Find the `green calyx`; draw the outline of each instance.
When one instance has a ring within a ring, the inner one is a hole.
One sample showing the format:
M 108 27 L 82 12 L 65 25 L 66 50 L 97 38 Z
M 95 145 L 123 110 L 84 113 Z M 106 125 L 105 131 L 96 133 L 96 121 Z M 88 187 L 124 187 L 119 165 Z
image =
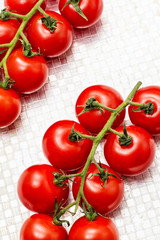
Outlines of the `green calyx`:
M 122 180 L 115 175 L 111 173 L 110 174 L 106 168 L 102 168 L 102 165 L 100 161 L 99 163 L 99 168 L 98 166 L 99 172 L 100 173 L 96 173 L 92 174 L 92 176 L 90 178 L 93 176 L 99 176 L 100 178 L 104 183 L 105 184 L 100 186 L 105 187 L 110 176 L 111 176 L 119 180 Z
M 0 18 L 2 21 L 7 21 L 11 19 L 15 19 L 19 21 L 20 22 L 18 18 L 13 16 L 12 17 L 9 11 L 6 11 L 6 8 L 2 10 L 1 9 Z
M 125 123 L 124 124 L 123 130 L 123 134 L 120 138 L 119 136 L 119 142 L 121 146 L 129 146 L 132 142 L 132 137 L 128 135 Z
M 16 81 L 12 80 L 8 77 L 6 77 L 4 82 L 0 81 L 0 87 L 5 90 L 10 89 L 11 89 L 15 82 Z
M 82 208 L 84 211 L 86 217 L 89 221 L 93 221 L 97 218 L 98 214 L 93 208 L 92 206 L 91 208 L 91 206 L 86 209 L 86 207 L 84 202 L 81 198 L 81 204 Z
M 44 25 L 48 28 L 51 33 L 53 33 L 57 27 L 56 26 L 56 25 L 58 21 L 50 16 L 49 15 L 46 17 L 42 17 L 41 20 Z
M 58 204 L 57 199 L 55 199 L 55 210 L 53 218 L 53 222 L 55 225 L 62 226 L 62 225 L 64 222 L 67 223 L 68 227 L 70 225 L 69 221 L 65 220 L 60 220 L 60 217 L 58 215 L 61 209 L 63 202 L 63 198 L 59 205 Z
M 68 0 L 61 10 L 62 12 L 66 6 L 70 4 L 72 4 L 72 5 L 78 14 L 87 21 L 88 21 L 87 17 L 85 16 L 82 10 L 81 10 L 79 5 L 80 1 L 81 0 Z
M 75 131 L 74 132 L 74 128 L 75 124 L 74 124 L 71 130 L 71 134 L 70 132 L 68 139 L 72 142 L 74 142 L 86 140 L 86 138 L 82 137 L 80 133 Z
M 41 56 L 43 55 L 39 53 L 41 52 L 33 52 L 31 49 L 31 44 L 25 42 L 25 41 L 20 39 L 21 43 L 22 41 L 23 49 L 23 53 L 25 57 L 29 57 L 30 58 L 36 56 Z
M 94 98 L 89 98 L 91 99 L 88 99 L 86 103 L 84 104 L 86 105 L 81 105 L 77 107 L 84 107 L 84 108 L 81 113 L 76 116 L 78 116 L 82 115 L 84 113 L 94 109 L 98 109 L 101 113 L 103 115 L 104 108 L 103 110 L 103 108 L 99 106 L 99 102 Z
M 150 102 L 146 103 L 148 104 L 145 104 L 142 106 L 132 111 L 135 112 L 143 112 L 149 115 L 151 115 L 153 113 L 154 109 L 154 104 Z
M 54 184 L 61 187 L 65 186 L 68 187 L 68 183 L 63 182 L 67 179 L 67 178 L 65 174 L 57 173 L 58 172 L 53 172 L 54 178 L 53 183 L 54 181 Z

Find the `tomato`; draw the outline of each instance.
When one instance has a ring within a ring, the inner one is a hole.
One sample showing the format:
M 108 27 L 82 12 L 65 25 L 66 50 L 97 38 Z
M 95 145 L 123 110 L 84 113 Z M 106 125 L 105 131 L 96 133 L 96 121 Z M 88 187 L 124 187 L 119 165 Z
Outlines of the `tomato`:
M 54 32 L 51 33 L 49 29 L 43 24 L 41 20 L 42 16 L 41 14 L 36 14 L 32 19 L 29 24 L 28 29 L 28 39 L 34 49 L 37 51 L 40 49 L 41 53 L 43 53 L 45 57 L 56 57 L 62 54 L 67 51 L 70 47 L 72 43 L 73 39 L 73 31 L 71 26 L 67 20 L 64 17 L 57 13 L 53 11 L 46 11 L 47 15 L 48 14 L 52 17 L 57 20 L 56 24 L 56 28 Z
M 17 31 L 20 26 L 20 22 L 19 24 L 18 20 L 12 19 L 6 21 L 2 21 L 0 18 L 0 44 L 10 43 L 14 37 Z M 4 53 L 0 55 L 0 61 L 3 58 L 6 53 L 6 50 Z M 15 47 L 15 48 L 21 46 L 20 41 L 18 41 Z M 4 47 L 2 48 L 0 48 L 0 52 L 1 51 L 5 49 L 8 49 Z
M 21 101 L 19 97 L 16 92 L 12 89 L 5 90 L 1 88 L 0 89 L 0 128 L 3 128 L 8 126 L 14 122 L 19 116 L 21 111 Z
M 59 9 L 62 15 L 70 22 L 73 27 L 78 28 L 86 28 L 91 26 L 97 22 L 100 18 L 103 10 L 103 0 L 80 0 L 79 6 L 81 10 L 84 14 L 87 17 L 88 21 L 81 16 L 77 12 L 71 3 L 69 3 L 64 9 L 64 7 L 68 0 L 60 0 L 59 3 Z
M 19 0 L 4 0 L 4 4 L 6 8 L 7 6 L 7 10 L 15 12 L 19 14 L 26 15 L 33 7 L 38 1 L 39 0 L 21 0 L 23 1 Z M 46 0 L 42 3 L 41 7 L 44 9 L 45 9 L 46 5 Z
M 97 101 L 103 105 L 113 109 L 117 108 L 123 101 L 122 97 L 121 96 L 117 91 L 110 87 L 102 85 L 95 85 L 87 88 L 81 93 L 77 100 L 76 105 L 76 114 L 79 115 L 85 107 L 78 107 L 81 105 L 85 105 L 88 99 L 92 98 L 94 97 Z M 94 109 L 89 111 L 82 114 L 82 115 L 78 116 L 78 119 L 81 125 L 90 132 L 93 133 L 98 134 L 102 129 L 108 120 L 111 114 L 108 110 L 104 110 L 102 114 L 98 109 Z M 112 126 L 114 128 L 118 126 L 123 122 L 125 115 L 125 110 L 123 110 L 117 117 Z
M 53 173 L 56 172 L 60 173 L 62 172 L 50 165 L 44 164 L 40 165 L 34 165 L 26 169 L 21 175 L 18 182 L 18 194 L 21 201 L 24 205 L 27 208 L 32 211 L 42 213 L 50 213 L 54 212 L 55 208 L 55 200 L 57 199 L 58 205 L 63 199 L 63 203 L 65 203 L 68 197 L 69 190 L 67 186 L 68 185 L 63 186 L 63 187 L 55 185 L 53 181 L 54 181 L 54 177 Z M 65 181 L 66 184 L 69 181 Z
M 14 88 L 21 93 L 32 93 L 38 90 L 43 86 L 46 81 L 48 77 L 48 69 L 47 64 L 44 58 L 41 56 L 25 57 L 23 53 L 23 49 L 19 48 L 14 51 L 9 57 L 7 61 L 8 72 L 11 79 L 15 80 Z
M 55 225 L 53 222 L 53 221 L 52 217 L 44 214 L 34 214 L 25 221 L 21 229 L 20 234 L 20 240 L 62 240 L 68 240 L 68 236 L 67 232 L 64 227 Z
M 46 132 L 45 132 L 42 143 L 43 147 L 43 150 L 45 155 L 50 162 L 52 164 L 56 167 L 65 171 L 72 171 L 81 168 L 85 163 L 92 147 L 92 140 L 87 139 L 81 141 L 71 142 L 68 137 L 74 124 L 75 124 L 74 130 L 84 134 L 88 134 L 88 132 L 79 124 L 73 121 L 67 120 L 62 120 L 64 121 L 59 121 L 50 126 Z
M 97 217 L 94 221 L 90 221 L 84 216 L 83 216 L 76 221 L 71 228 L 70 232 L 69 233 L 69 240 L 79 240 L 77 239 L 84 240 L 119 240 L 119 234 L 117 229 L 114 223 L 109 219 L 98 216 Z
M 130 176 L 134 176 L 142 173 L 147 170 L 153 161 L 154 160 L 155 152 L 155 144 L 154 140 L 150 134 L 144 129 L 136 126 L 127 126 L 127 129 L 128 135 L 132 137 L 132 143 L 128 146 L 120 146 L 119 139 L 119 138 L 116 134 L 112 133 L 109 134 L 107 138 L 106 142 L 104 146 L 104 154 L 107 161 L 111 168 L 112 168 L 119 173 L 125 175 Z M 123 127 L 121 126 L 115 130 L 122 133 L 123 131 Z
M 101 180 L 100 176 L 91 176 L 94 174 L 99 172 L 98 168 L 92 163 L 89 168 L 87 173 L 85 182 L 84 187 L 84 194 L 86 198 L 89 203 L 94 209 L 95 211 L 99 213 L 104 214 L 111 212 L 117 208 L 121 202 L 123 198 L 124 192 L 124 185 L 122 180 L 118 180 L 120 179 L 120 176 L 111 169 L 111 168 L 104 164 L 102 164 L 102 168 L 103 168 L 107 169 L 109 173 L 114 174 L 118 179 L 112 176 L 108 176 L 109 178 L 107 181 L 106 187 L 105 185 L 104 187 L 105 181 Z M 73 195 L 76 200 L 76 198 L 80 187 L 81 181 L 81 177 L 77 177 L 74 179 L 73 188 Z
M 143 112 L 134 112 L 132 111 L 138 108 L 138 107 L 130 105 L 129 108 L 129 116 L 132 123 L 136 125 L 144 128 L 152 135 L 159 135 L 160 133 L 160 86 L 149 86 L 140 89 L 137 91 L 132 101 L 134 102 L 145 103 L 151 102 L 154 106 L 154 109 L 152 114 L 147 114 Z

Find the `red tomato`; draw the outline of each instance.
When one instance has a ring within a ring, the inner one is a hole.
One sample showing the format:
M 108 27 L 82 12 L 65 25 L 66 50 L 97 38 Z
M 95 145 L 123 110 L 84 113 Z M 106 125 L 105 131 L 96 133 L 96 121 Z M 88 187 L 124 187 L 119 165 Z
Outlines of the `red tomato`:
M 52 11 L 46 11 L 46 13 L 50 15 L 52 17 L 57 20 L 56 27 L 55 31 L 52 34 L 50 31 L 42 22 L 41 20 L 42 16 L 41 14 L 36 14 L 30 22 L 28 28 L 27 33 L 28 31 L 28 37 L 29 41 L 34 49 L 38 51 L 40 49 L 41 53 L 44 53 L 45 58 L 46 57 L 56 57 L 62 54 L 67 51 L 70 47 L 72 43 L 73 39 L 73 31 L 71 26 L 67 20 L 64 17 L 57 13 Z
M 63 199 L 63 203 L 65 203 L 68 197 L 69 190 L 67 186 L 62 187 L 55 185 L 53 181 L 54 177 L 53 172 L 57 172 L 60 173 L 62 172 L 50 165 L 44 164 L 40 165 L 34 165 L 25 170 L 21 175 L 18 182 L 18 194 L 21 201 L 24 205 L 27 208 L 32 211 L 42 213 L 50 213 L 54 212 L 55 208 L 54 207 L 56 198 L 58 203 L 59 204 Z M 64 182 L 68 183 L 68 180 Z
M 100 176 L 91 176 L 95 173 L 99 173 L 99 171 L 97 167 L 92 163 L 89 168 L 87 173 L 85 182 L 84 187 L 84 194 L 86 198 L 89 203 L 94 209 L 95 211 L 99 213 L 104 214 L 111 212 L 117 208 L 121 202 L 123 198 L 124 192 L 124 186 L 122 180 L 119 180 L 112 176 L 110 176 L 105 187 L 104 185 L 105 181 L 101 180 Z M 76 198 L 80 187 L 81 181 L 81 177 L 77 177 L 74 179 L 73 188 L 73 195 L 76 200 Z M 102 164 L 102 167 L 107 169 L 109 173 L 113 174 L 117 177 L 120 178 L 120 176 L 111 169 L 111 168 L 104 164 Z
M 11 79 L 15 80 L 14 88 L 21 93 L 26 93 L 24 94 L 32 93 L 38 90 L 43 86 L 46 81 L 48 77 L 48 69 L 47 64 L 44 58 L 41 56 L 25 57 L 23 53 L 23 49 L 19 48 L 14 51 L 9 57 L 7 61 L 8 72 Z
M 52 216 L 51 218 L 50 216 L 43 214 L 34 214 L 25 221 L 21 229 L 20 234 L 20 240 L 62 240 L 68 240 L 68 236 L 67 232 L 64 227 L 55 225 L 53 222 Z
M 109 219 L 104 218 L 100 216 L 97 217 L 94 221 L 90 221 L 84 216 L 83 216 L 76 221 L 71 228 L 70 232 L 69 233 L 69 240 L 112 240 L 119 240 L 119 234 L 117 229 L 114 223 Z
M 59 3 L 59 9 L 62 15 L 70 22 L 73 27 L 78 28 L 86 28 L 91 26 L 97 22 L 100 18 L 103 10 L 103 0 L 81 0 L 79 4 L 79 6 L 81 10 L 84 14 L 87 17 L 88 21 L 83 18 L 83 17 L 79 15 L 71 3 L 69 4 L 64 8 L 63 8 L 67 2 L 69 0 L 60 0 Z
M 122 97 L 121 96 L 117 91 L 110 87 L 101 85 L 95 85 L 87 88 L 81 93 L 77 100 L 76 105 L 76 115 L 80 114 L 84 108 L 82 107 L 78 107 L 81 105 L 85 105 L 88 99 L 92 98 L 94 97 L 97 101 L 103 105 L 113 109 L 117 108 L 123 101 Z M 102 129 L 108 120 L 111 114 L 108 110 L 104 110 L 103 115 L 102 114 L 98 109 L 93 109 L 93 110 L 86 112 L 79 116 L 78 115 L 78 119 L 81 125 L 90 132 L 93 133 L 98 134 Z M 118 126 L 123 122 L 125 115 L 125 110 L 123 110 L 117 117 L 112 126 L 114 128 Z
M 72 171 L 81 168 L 85 163 L 92 147 L 92 140 L 87 139 L 82 141 L 75 142 L 71 142 L 68 138 L 72 128 L 75 123 L 75 125 L 74 130 L 79 132 L 83 134 L 88 134 L 88 132 L 79 124 L 73 121 L 67 120 L 62 120 L 64 121 L 59 121 L 50 126 L 44 135 L 42 144 L 43 146 L 43 150 L 45 155 L 50 162 L 52 164 L 56 167 L 65 171 Z
M 17 21 L 19 20 L 11 19 L 6 21 L 2 21 L 0 18 L 0 44 L 10 43 L 14 37 L 20 25 L 21 24 Z M 0 61 L 3 58 L 6 53 L 6 50 L 4 53 L 0 55 Z M 20 45 L 20 41 L 18 41 L 16 45 L 16 47 L 19 47 Z M 1 51 L 7 48 L 0 48 L 0 52 Z
M 39 0 L 21 0 L 23 1 L 19 0 L 4 0 L 4 4 L 6 8 L 7 6 L 7 10 L 15 12 L 19 14 L 20 14 L 24 15 L 28 13 L 38 1 Z M 46 5 L 46 0 L 42 3 L 41 7 L 44 9 L 45 9 Z
M 154 106 L 154 110 L 152 114 L 151 115 L 141 112 L 134 112 L 132 111 L 138 108 L 138 107 L 130 105 L 129 108 L 129 116 L 132 123 L 145 129 L 152 135 L 159 135 L 160 133 L 160 86 L 147 86 L 149 87 L 140 88 L 142 89 L 138 90 L 134 97 L 132 101 L 134 102 L 145 103 L 151 102 Z
M 119 139 L 119 138 L 116 134 L 110 133 L 107 138 L 106 142 L 104 146 L 104 154 L 107 161 L 111 168 L 112 168 L 119 173 L 125 175 L 130 176 L 134 176 L 142 173 L 147 170 L 153 161 L 154 160 L 155 152 L 155 144 L 154 140 L 150 134 L 144 129 L 136 126 L 127 126 L 127 129 L 128 135 L 132 137 L 132 143 L 128 146 L 120 146 Z M 123 126 L 116 128 L 116 131 L 123 133 Z
M 1 88 L 0 89 L 0 128 L 3 128 L 8 126 L 14 122 L 19 116 L 21 111 L 21 101 L 19 97 L 16 92 L 12 89 L 5 90 Z

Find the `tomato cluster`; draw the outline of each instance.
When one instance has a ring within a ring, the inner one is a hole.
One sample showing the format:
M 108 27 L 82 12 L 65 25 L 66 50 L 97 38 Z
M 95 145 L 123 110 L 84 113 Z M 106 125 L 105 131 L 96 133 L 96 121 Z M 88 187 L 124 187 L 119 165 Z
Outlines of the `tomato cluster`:
M 154 129 L 159 129 L 160 122 L 156 120 L 160 106 L 158 95 L 159 87 L 154 86 L 146 87 L 150 94 L 148 98 L 145 94 L 146 88 L 142 88 L 136 92 L 135 96 L 132 101 L 125 102 L 117 91 L 110 87 L 101 85 L 87 87 L 79 96 L 75 107 L 77 116 L 80 124 L 69 120 L 63 120 L 56 122 L 47 129 L 43 137 L 42 144 L 43 150 L 46 157 L 53 166 L 45 164 L 32 166 L 24 171 L 20 177 L 18 183 L 18 195 L 23 204 L 29 209 L 37 213 L 26 220 L 21 229 L 20 240 L 36 239 L 45 239 L 94 240 L 98 239 L 103 240 L 119 240 L 119 234 L 117 229 L 112 220 L 102 217 L 113 211 L 121 204 L 124 194 L 124 186 L 122 178 L 119 174 L 129 176 L 135 176 L 144 172 L 149 168 L 154 159 L 155 153 L 155 143 L 151 134 L 153 134 L 151 126 L 149 132 L 142 127 L 133 125 L 123 126 L 121 124 L 125 116 L 125 107 L 130 104 L 128 111 L 138 120 L 142 113 L 145 118 L 149 116 L 148 125 L 145 121 L 145 128 L 149 127 L 153 122 L 157 124 Z M 82 207 L 86 216 L 81 217 L 74 223 L 69 232 L 69 235 L 63 227 L 59 226 L 61 222 L 60 218 L 65 212 L 69 208 L 74 205 Z M 109 165 L 98 163 L 94 160 L 94 149 L 104 136 L 106 139 L 104 149 L 104 156 Z M 72 187 L 72 191 L 75 201 L 73 205 L 65 205 L 68 197 L 68 180 L 73 181 Z M 134 102 L 136 98 L 139 94 L 144 95 L 140 102 Z M 53 219 L 47 215 L 54 213 Z M 131 110 L 132 105 L 136 111 Z M 60 206 L 57 210 L 58 203 Z M 107 129 L 106 133 L 103 129 Z M 113 121 L 114 114 L 116 115 Z M 61 205 L 64 208 L 60 209 Z M 97 134 L 97 136 L 90 133 Z
M 19 198 L 26 208 L 37 213 L 26 220 L 21 229 L 20 240 L 38 240 L 42 239 L 53 240 L 118 240 L 119 236 L 117 228 L 111 220 L 102 216 L 114 211 L 121 203 L 124 195 L 124 185 L 120 174 L 128 176 L 135 176 L 144 172 L 149 168 L 154 159 L 155 153 L 155 143 L 152 135 L 160 135 L 160 87 L 154 86 L 142 88 L 136 92 L 134 98 L 124 102 L 120 94 L 113 88 L 101 85 L 87 87 L 78 97 L 75 108 L 77 117 L 80 123 L 68 120 L 59 121 L 50 126 L 43 136 L 42 147 L 46 157 L 51 164 L 34 165 L 26 169 L 20 176 L 17 189 Z M 48 68 L 44 57 L 57 57 L 64 53 L 71 47 L 73 39 L 73 28 L 83 28 L 90 27 L 98 21 L 102 13 L 103 7 L 103 0 L 59 0 L 58 6 L 61 14 L 51 11 L 44 11 L 47 1 L 39 0 L 5 0 L 4 3 L 7 9 L 2 11 L 0 18 L 0 27 L 2 34 L 0 35 L 1 67 L 3 65 L 5 81 L 0 82 L 0 128 L 8 126 L 18 118 L 21 110 L 21 104 L 20 99 L 16 91 L 22 94 L 30 94 L 40 89 L 46 82 L 48 75 Z M 85 215 L 76 221 L 68 234 L 62 224 L 65 220 L 59 218 L 73 205 L 77 209 L 79 205 L 83 208 Z M 103 137 L 105 137 L 104 156 L 109 165 L 97 163 L 94 158 L 94 154 L 98 145 Z M 131 122 L 136 125 L 120 126 L 125 119 L 125 109 L 126 105 L 130 105 L 128 109 Z M 73 181 L 72 190 L 75 201 L 67 206 L 69 191 L 69 181 Z M 22 45 L 16 40 L 21 38 Z M 13 85 L 14 90 L 10 89 Z M 36 13 L 38 9 L 40 13 Z M 25 35 L 23 32 L 25 27 Z
M 17 0 L 4 0 L 5 9 L 0 13 L 0 61 L 1 59 L 0 68 L 3 67 L 4 79 L 0 83 L 0 87 L 6 91 L 5 95 L 12 100 L 8 102 L 2 98 L 0 104 L 5 106 L 8 105 L 5 112 L 6 121 L 0 117 L 0 128 L 7 127 L 17 119 L 21 111 L 15 111 L 12 118 L 12 120 L 8 109 L 10 108 L 17 109 L 13 104 L 14 100 L 11 93 L 12 92 L 7 90 L 12 87 L 17 92 L 21 94 L 31 94 L 40 89 L 46 82 L 48 78 L 48 69 L 45 57 L 57 57 L 63 54 L 71 47 L 73 40 L 73 28 L 86 28 L 91 26 L 99 20 L 103 10 L 103 0 L 82 1 L 77 0 L 65 1 L 59 1 L 58 7 L 61 14 L 53 11 L 45 11 L 47 4 L 47 0 L 25 0 L 21 1 Z M 19 110 L 21 107 L 21 102 L 19 97 Z M 1 98 L 1 90 L 0 95 L 0 100 Z

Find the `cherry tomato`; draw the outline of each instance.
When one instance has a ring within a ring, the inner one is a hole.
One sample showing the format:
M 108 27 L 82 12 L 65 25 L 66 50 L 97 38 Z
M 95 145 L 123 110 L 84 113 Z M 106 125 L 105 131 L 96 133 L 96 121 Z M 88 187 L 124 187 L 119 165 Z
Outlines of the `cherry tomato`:
M 70 47 L 72 43 L 73 39 L 73 31 L 71 26 L 67 20 L 64 17 L 57 13 L 52 11 L 46 11 L 46 13 L 50 15 L 52 17 L 57 20 L 56 24 L 56 28 L 54 32 L 51 33 L 49 29 L 43 24 L 41 20 L 42 16 L 41 14 L 36 14 L 32 19 L 29 24 L 28 29 L 28 37 L 29 41 L 34 49 L 37 51 L 40 49 L 41 53 L 43 53 L 45 57 L 56 57 L 62 54 L 67 51 Z
M 6 8 L 7 6 L 7 10 L 15 12 L 19 14 L 26 15 L 34 6 L 38 1 L 39 0 L 21 0 L 23 1 L 19 0 L 4 0 L 4 4 Z M 46 0 L 42 3 L 41 7 L 44 9 L 45 9 L 46 5 Z
M 26 93 L 24 94 L 32 93 L 38 90 L 43 86 L 46 81 L 48 77 L 48 69 L 47 64 L 44 58 L 41 56 L 25 57 L 23 53 L 23 49 L 19 48 L 14 51 L 9 57 L 7 61 L 8 72 L 11 79 L 15 80 L 14 88 L 21 93 Z
M 69 3 L 64 9 L 64 7 L 68 0 L 60 0 L 59 3 L 59 9 L 62 15 L 70 22 L 73 27 L 78 28 L 86 28 L 91 26 L 97 22 L 100 18 L 103 10 L 103 0 L 81 0 L 79 4 L 79 6 L 81 10 L 84 14 L 88 20 L 88 21 L 81 16 L 77 12 L 71 3 Z
M 119 173 L 125 175 L 130 176 L 134 176 L 142 173 L 147 170 L 153 161 L 154 160 L 155 152 L 155 144 L 154 140 L 150 134 L 144 129 L 136 126 L 127 126 L 127 129 L 128 135 L 132 137 L 132 143 L 128 146 L 120 146 L 119 139 L 119 138 L 116 134 L 110 133 L 107 138 L 106 142 L 104 146 L 104 154 L 107 161 L 111 168 L 112 168 Z M 123 127 L 121 126 L 115 130 L 121 133 L 123 132 Z
M 76 221 L 71 228 L 70 232 L 69 233 L 69 240 L 112 240 L 119 240 L 119 234 L 117 229 L 114 223 L 109 219 L 98 216 L 94 221 L 90 221 L 84 216 L 83 216 Z
M 68 137 L 74 124 L 75 124 L 74 129 L 74 130 L 79 132 L 83 134 L 88 134 L 88 132 L 79 124 L 73 121 L 67 120 L 62 120 L 64 121 L 59 121 L 50 126 L 44 135 L 42 143 L 43 147 L 43 150 L 45 155 L 50 162 L 52 164 L 56 167 L 65 171 L 72 171 L 81 168 L 85 163 L 92 147 L 92 140 L 87 139 L 81 141 L 71 142 Z
M 64 227 L 55 225 L 53 222 L 53 221 L 52 217 L 44 214 L 34 214 L 25 221 L 21 229 L 20 234 L 20 240 L 62 240 L 68 240 L 68 236 L 67 232 Z
M 68 197 L 69 190 L 68 189 L 67 185 L 63 186 L 63 187 L 55 185 L 54 182 L 54 177 L 53 173 L 56 172 L 60 173 L 62 172 L 50 165 L 44 164 L 40 165 L 34 165 L 26 169 L 21 175 L 18 182 L 18 194 L 21 201 L 24 205 L 27 208 L 32 211 L 42 213 L 50 213 L 54 212 L 55 208 L 55 200 L 57 199 L 58 205 L 63 199 L 63 203 L 65 203 Z M 64 182 L 68 183 L 68 180 Z
M 0 18 L 0 44 L 10 43 L 14 37 L 17 31 L 20 26 L 20 22 L 19 24 L 18 20 L 12 19 L 6 21 L 2 21 Z M 0 60 L 5 56 L 6 52 L 6 50 L 4 53 L 0 55 Z M 15 47 L 16 48 L 20 46 L 20 41 L 18 41 Z M 8 48 L 2 47 L 4 48 L 0 48 L 0 51 L 2 51 Z
M 1 88 L 0 89 L 0 128 L 3 128 L 8 126 L 14 122 L 19 116 L 21 111 L 21 101 L 19 97 L 16 92 L 12 89 L 5 90 Z
M 121 96 L 117 91 L 110 87 L 102 85 L 95 85 L 87 88 L 81 93 L 77 100 L 76 105 L 76 115 L 80 114 L 84 108 L 78 106 L 82 105 L 86 105 L 85 104 L 89 98 L 94 98 L 101 104 L 110 108 L 114 109 L 118 107 L 123 101 L 122 97 Z M 104 110 L 102 114 L 98 109 L 94 109 L 89 111 L 82 114 L 82 115 L 78 116 L 78 119 L 81 125 L 90 132 L 93 133 L 98 134 L 102 129 L 108 120 L 111 114 L 108 110 Z M 117 117 L 112 126 L 114 128 L 118 126 L 123 122 L 125 115 L 125 110 L 123 110 Z
M 98 168 L 92 163 L 89 168 L 87 173 L 85 182 L 84 187 L 84 194 L 86 198 L 89 203 L 94 209 L 95 211 L 99 213 L 104 214 L 111 212 L 117 208 L 121 202 L 123 198 L 124 190 L 124 186 L 122 180 L 119 180 L 112 176 L 108 176 L 109 178 L 107 181 L 106 187 L 105 185 L 105 181 L 100 178 L 100 176 L 91 176 L 94 174 L 99 172 Z M 81 177 L 77 177 L 74 179 L 73 188 L 73 195 L 76 200 L 76 198 L 80 187 L 81 181 Z M 120 179 L 120 176 L 111 169 L 111 168 L 104 164 L 102 164 L 102 168 L 108 169 L 108 173 L 110 173 L 114 175 Z
M 138 108 L 138 107 L 130 105 L 129 108 L 129 116 L 132 123 L 145 129 L 152 135 L 159 135 L 160 133 L 160 86 L 147 86 L 149 87 L 145 87 L 138 90 L 134 97 L 132 101 L 134 102 L 145 103 L 151 102 L 154 106 L 154 109 L 152 114 L 147 114 L 143 112 L 134 112 L 132 111 Z

